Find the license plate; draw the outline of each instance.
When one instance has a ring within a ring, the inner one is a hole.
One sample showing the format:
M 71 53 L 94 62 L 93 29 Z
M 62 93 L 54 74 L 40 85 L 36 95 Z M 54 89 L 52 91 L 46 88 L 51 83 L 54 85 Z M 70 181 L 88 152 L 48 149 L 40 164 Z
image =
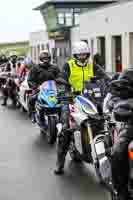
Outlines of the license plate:
M 95 146 L 96 151 L 97 155 L 99 155 L 105 153 L 105 147 L 103 142 L 98 142 L 100 143 L 96 143 Z

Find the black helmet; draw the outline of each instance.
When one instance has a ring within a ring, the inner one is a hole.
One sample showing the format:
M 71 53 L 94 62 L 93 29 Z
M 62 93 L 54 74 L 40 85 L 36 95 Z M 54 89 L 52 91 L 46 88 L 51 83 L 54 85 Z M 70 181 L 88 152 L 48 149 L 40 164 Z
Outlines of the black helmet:
M 131 121 L 133 118 L 133 109 L 131 105 L 132 103 L 130 105 L 130 101 L 129 103 L 124 101 L 122 102 L 121 100 L 121 102 L 115 105 L 113 112 L 114 116 L 116 121 L 125 122 Z
M 133 84 L 133 67 L 131 67 L 125 70 L 121 73 L 120 72 L 119 80 L 123 79 L 127 79 L 125 80 L 129 81 L 129 83 Z
M 39 57 L 40 63 L 49 63 L 51 61 L 51 57 L 49 51 L 48 50 L 44 50 L 40 53 Z
M 3 63 L 8 61 L 8 60 L 5 54 L 1 54 L 3 55 L 0 55 L 0 61 L 3 62 Z
M 116 80 L 119 78 L 120 74 L 120 72 L 116 72 L 115 75 L 114 73 L 111 79 L 111 81 Z
M 125 70 L 121 73 L 120 74 L 118 80 L 118 86 L 117 90 L 119 90 L 119 94 L 120 98 L 125 98 L 123 99 L 129 98 L 133 98 L 133 68 L 129 68 Z
M 17 61 L 17 55 L 14 54 L 10 56 L 10 59 L 12 63 L 16 63 Z

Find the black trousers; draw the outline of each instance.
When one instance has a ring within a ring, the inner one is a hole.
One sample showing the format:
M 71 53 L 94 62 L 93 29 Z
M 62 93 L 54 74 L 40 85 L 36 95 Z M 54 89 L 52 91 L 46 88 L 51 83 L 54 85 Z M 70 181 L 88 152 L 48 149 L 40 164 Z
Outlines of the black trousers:
M 35 93 L 34 94 L 30 96 L 29 101 L 29 116 L 34 118 L 35 113 L 36 111 L 35 106 L 36 100 L 37 102 L 38 93 L 39 92 Z M 43 109 L 40 109 L 39 112 L 40 122 L 44 122 L 44 113 Z
M 56 161 L 57 167 L 62 168 L 64 168 L 65 158 L 67 153 L 69 149 L 70 143 L 72 139 L 73 134 L 72 133 L 70 129 L 69 128 L 69 104 L 66 103 L 62 108 L 61 117 L 61 122 L 63 126 L 63 129 L 61 133 L 59 135 L 58 133 L 57 142 L 57 163 Z
M 12 98 L 10 99 L 14 102 L 16 102 L 16 86 L 12 87 L 3 87 L 2 90 L 3 97 L 4 101 L 7 101 L 8 98 Z

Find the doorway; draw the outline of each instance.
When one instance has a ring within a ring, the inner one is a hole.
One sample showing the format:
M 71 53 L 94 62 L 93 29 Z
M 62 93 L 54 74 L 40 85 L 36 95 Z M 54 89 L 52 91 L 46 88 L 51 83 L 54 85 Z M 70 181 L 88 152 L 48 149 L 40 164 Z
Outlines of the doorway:
M 122 70 L 122 39 L 121 35 L 117 36 L 113 36 L 112 41 L 112 51 L 113 59 L 112 57 L 113 63 L 112 61 L 113 65 L 113 71 L 116 72 L 121 72 Z

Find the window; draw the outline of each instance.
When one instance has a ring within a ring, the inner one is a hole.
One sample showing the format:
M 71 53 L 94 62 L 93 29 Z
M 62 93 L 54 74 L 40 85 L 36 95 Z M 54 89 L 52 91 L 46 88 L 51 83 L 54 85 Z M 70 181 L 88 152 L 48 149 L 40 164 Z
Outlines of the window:
M 65 13 L 65 24 L 68 26 L 72 26 L 73 24 L 72 13 Z
M 71 8 L 56 8 L 57 13 L 66 13 L 73 12 L 73 9 Z
M 74 8 L 74 12 L 79 13 L 81 12 L 81 9 L 79 8 Z
M 74 13 L 74 25 L 79 25 L 80 22 L 79 13 Z
M 60 25 L 64 25 L 65 21 L 64 13 L 58 13 L 58 24 Z

